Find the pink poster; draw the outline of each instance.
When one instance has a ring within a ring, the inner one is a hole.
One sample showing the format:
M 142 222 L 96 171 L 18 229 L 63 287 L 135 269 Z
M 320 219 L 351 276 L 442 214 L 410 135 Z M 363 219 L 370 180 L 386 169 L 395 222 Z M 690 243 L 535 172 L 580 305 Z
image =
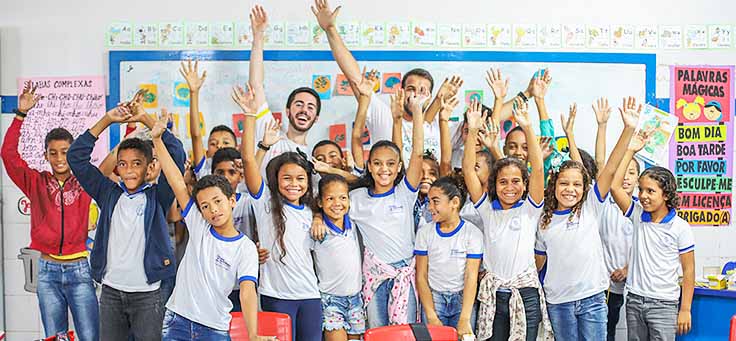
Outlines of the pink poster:
M 51 130 L 58 127 L 62 127 L 68 130 L 75 138 L 81 134 L 89 128 L 106 113 L 104 76 L 90 76 L 88 77 L 48 77 L 18 78 L 19 95 L 27 81 L 31 80 L 32 86 L 37 87 L 36 93 L 44 96 L 34 108 L 28 112 L 21 130 L 19 149 L 22 158 L 28 163 L 31 168 L 50 171 L 48 163 L 44 158 L 44 143 L 45 135 Z M 108 131 L 100 135 L 92 155 L 92 163 L 98 165 L 109 152 Z

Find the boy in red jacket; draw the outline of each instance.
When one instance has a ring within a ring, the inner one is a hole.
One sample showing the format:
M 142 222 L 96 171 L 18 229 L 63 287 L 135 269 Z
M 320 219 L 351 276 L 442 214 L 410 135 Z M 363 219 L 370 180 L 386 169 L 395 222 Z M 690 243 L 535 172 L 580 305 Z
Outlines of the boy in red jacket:
M 65 128 L 53 128 L 45 137 L 45 156 L 53 172 L 32 170 L 18 152 L 18 147 L 22 124 L 29 110 L 33 108 L 41 97 L 35 94 L 36 89 L 28 82 L 19 98 L 15 117 L 6 134 L 2 147 L 1 156 L 9 177 L 31 201 L 31 241 L 30 248 L 41 252 L 37 292 L 41 317 L 47 338 L 68 330 L 68 318 L 67 311 L 71 310 L 77 334 L 80 340 L 99 340 L 99 313 L 97 299 L 87 257 L 86 242 L 88 230 L 89 210 L 91 199 L 73 175 L 67 162 L 66 154 L 74 138 Z

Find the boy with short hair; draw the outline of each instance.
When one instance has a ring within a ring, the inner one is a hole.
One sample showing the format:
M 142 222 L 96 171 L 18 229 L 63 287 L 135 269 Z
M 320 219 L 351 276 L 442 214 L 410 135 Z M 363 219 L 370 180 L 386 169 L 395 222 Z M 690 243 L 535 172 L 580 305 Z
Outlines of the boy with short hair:
M 255 244 L 238 231 L 234 223 L 233 208 L 237 205 L 233 188 L 226 178 L 218 175 L 205 176 L 197 181 L 190 196 L 182 175 L 175 162 L 166 150 L 161 136 L 166 130 L 163 121 L 159 121 L 152 131 L 155 147 L 162 150 L 160 157 L 163 172 L 171 181 L 171 185 L 180 206 L 190 235 L 187 249 L 177 276 L 180 280 L 166 306 L 166 315 L 163 325 L 163 340 L 190 340 L 195 338 L 210 340 L 229 340 L 230 312 L 232 305 L 227 295 L 236 280 L 240 288 L 240 303 L 244 309 L 244 320 L 251 340 L 273 339 L 257 336 L 257 297 L 255 288 L 258 275 L 258 254 Z M 194 203 L 198 209 L 191 209 Z
M 116 169 L 122 181 L 116 184 L 100 172 L 90 161 L 90 155 L 97 138 L 110 124 L 135 121 L 144 123 L 148 128 L 153 128 L 154 121 L 141 107 L 142 96 L 139 92 L 133 102 L 124 104 L 111 110 L 72 144 L 69 153 L 69 163 L 84 189 L 95 199 L 101 210 L 91 261 L 92 277 L 103 285 L 100 300 L 100 339 L 128 341 L 129 332 L 137 341 L 160 340 L 163 315 L 162 302 L 160 291 L 161 282 L 174 277 L 176 272 L 175 261 L 167 229 L 166 215 L 175 197 L 165 176 L 160 177 L 157 184 L 146 183 L 146 174 L 153 170 L 151 147 L 139 138 L 124 140 L 118 147 Z M 182 143 L 167 131 L 162 134 L 166 149 L 175 159 L 179 172 L 183 171 L 185 155 Z
M 42 97 L 35 95 L 36 88 L 28 82 L 19 98 L 16 115 L 6 134 L 2 147 L 2 159 L 9 177 L 31 201 L 31 248 L 42 253 L 39 268 L 37 293 L 40 313 L 46 337 L 68 330 L 68 311 L 71 310 L 78 337 L 82 340 L 98 340 L 99 313 L 96 294 L 87 259 L 86 243 L 89 223 L 90 196 L 82 189 L 78 180 L 72 173 L 67 162 L 67 153 L 74 137 L 64 128 L 54 128 L 44 137 L 45 157 L 51 167 L 51 172 L 32 169 L 21 157 L 18 148 L 22 125 L 27 114 Z

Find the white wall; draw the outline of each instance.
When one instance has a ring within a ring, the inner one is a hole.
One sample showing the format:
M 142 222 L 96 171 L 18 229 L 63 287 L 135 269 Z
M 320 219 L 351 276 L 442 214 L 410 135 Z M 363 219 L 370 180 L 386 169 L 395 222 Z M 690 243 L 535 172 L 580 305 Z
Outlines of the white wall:
M 182 0 L 177 2 L 148 0 L 129 0 L 124 2 L 105 0 L 37 0 L 32 2 L 4 1 L 0 5 L 0 95 L 16 95 L 16 78 L 34 76 L 107 75 L 107 51 L 104 38 L 107 25 L 112 21 L 151 22 L 171 20 L 212 21 L 247 20 L 247 14 L 254 1 L 206 1 Z M 612 1 L 590 0 L 567 0 L 551 1 L 529 0 L 502 1 L 378 0 L 352 0 L 332 3 L 345 5 L 339 16 L 346 20 L 384 21 L 390 19 L 460 23 L 549 23 L 682 25 L 693 24 L 735 24 L 736 0 L 704 0 L 696 2 L 683 0 L 620 0 Z M 27 219 L 20 222 L 3 220 L 6 310 L 5 322 L 9 340 L 26 340 L 38 333 L 39 327 L 35 298 L 24 295 L 15 257 L 18 249 L 28 243 Z M 657 97 L 669 97 L 669 72 L 667 66 L 671 64 L 732 64 L 736 59 L 735 50 L 707 51 L 683 50 L 673 51 L 632 51 L 658 54 Z M 736 240 L 734 228 L 696 228 L 697 249 L 696 254 L 698 274 L 704 265 L 719 265 L 729 258 L 736 259 L 736 250 L 726 242 Z M 272 0 L 262 2 L 274 21 L 302 21 L 313 20 L 307 0 Z M 18 193 L 5 177 L 2 189 L 7 198 Z M 3 211 L 8 212 L 16 202 L 5 200 Z M 18 334 L 24 329 L 31 334 Z

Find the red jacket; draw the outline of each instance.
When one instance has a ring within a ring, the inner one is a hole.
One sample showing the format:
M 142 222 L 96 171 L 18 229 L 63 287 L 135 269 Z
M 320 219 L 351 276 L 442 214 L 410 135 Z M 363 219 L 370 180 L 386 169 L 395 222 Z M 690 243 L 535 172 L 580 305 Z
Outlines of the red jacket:
M 30 248 L 37 250 L 45 254 L 62 255 L 68 255 L 84 251 L 88 232 L 89 210 L 91 198 L 81 187 L 77 179 L 73 175 L 62 184 L 48 171 L 40 172 L 29 167 L 18 152 L 18 147 L 22 121 L 14 119 L 6 134 L 2 147 L 1 156 L 9 177 L 31 201 L 31 241 Z M 63 199 L 64 205 L 60 205 Z

